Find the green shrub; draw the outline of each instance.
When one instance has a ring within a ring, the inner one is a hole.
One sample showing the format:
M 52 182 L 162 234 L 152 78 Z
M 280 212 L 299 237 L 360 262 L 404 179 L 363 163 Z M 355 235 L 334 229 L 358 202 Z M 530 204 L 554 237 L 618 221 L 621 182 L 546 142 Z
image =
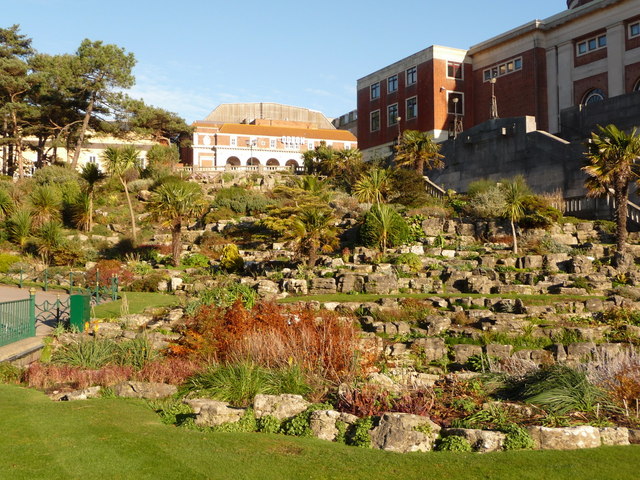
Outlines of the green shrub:
M 469 442 L 466 438 L 459 436 L 448 436 L 438 440 L 436 444 L 434 449 L 437 451 L 464 452 L 471 452 L 472 450 L 471 444 Z
M 170 397 L 169 398 L 147 401 L 148 406 L 160 416 L 163 424 L 180 426 L 193 421 L 195 416 L 190 406 L 184 403 L 181 399 Z
M 5 253 L 0 253 L 0 273 L 6 273 L 9 271 L 11 266 L 17 263 L 21 260 L 19 256 L 14 255 Z
M 526 429 L 515 424 L 511 424 L 502 431 L 506 434 L 504 445 L 504 450 L 514 450 L 531 449 L 535 446 L 532 437 Z
M 418 271 L 422 269 L 422 264 L 420 256 L 414 253 L 403 253 L 394 259 L 393 263 L 397 265 L 406 265 L 410 267 L 414 271 Z
M 22 374 L 23 372 L 21 368 L 14 365 L 8 362 L 2 362 L 0 365 L 0 383 L 20 383 L 22 379 Z
M 152 273 L 143 276 L 142 278 L 135 280 L 127 287 L 127 291 L 136 292 L 158 292 L 158 287 L 160 283 L 167 280 L 168 276 L 164 274 L 158 273 Z
M 247 408 L 244 414 L 238 422 L 230 423 L 214 426 L 209 428 L 209 431 L 231 433 L 247 433 L 256 432 L 258 427 L 256 419 L 252 408 Z
M 158 353 L 153 347 L 146 336 L 140 336 L 128 341 L 118 344 L 118 348 L 116 355 L 117 363 L 124 366 L 131 366 L 137 369 L 141 369 L 148 363 L 152 361 L 158 357 Z
M 112 340 L 104 339 L 87 338 L 83 337 L 75 342 L 63 346 L 52 354 L 51 362 L 55 364 L 61 364 L 92 369 L 98 369 L 114 361 L 116 358 L 119 346 Z
M 270 415 L 266 415 L 256 420 L 257 427 L 257 431 L 263 433 L 270 433 L 275 434 L 280 433 L 281 427 L 281 421 L 278 419 Z
M 347 430 L 346 439 L 346 444 L 353 446 L 369 448 L 371 445 L 371 440 L 370 431 L 373 427 L 373 419 L 370 417 L 364 417 L 359 419 Z
M 281 430 L 284 434 L 293 436 L 304 437 L 311 436 L 310 420 L 311 414 L 315 411 L 333 409 L 333 406 L 329 404 L 312 404 L 304 411 L 291 418 L 285 420 L 282 424 Z
M 223 247 L 222 252 L 220 259 L 220 266 L 225 272 L 231 273 L 238 272 L 244 268 L 244 262 L 242 258 L 239 253 L 238 247 L 234 244 L 228 244 Z
M 231 187 L 219 190 L 212 205 L 215 208 L 227 208 L 241 215 L 253 215 L 259 213 L 264 213 L 272 202 L 263 195 L 240 187 Z
M 402 217 L 392 207 L 382 204 L 372 206 L 370 210 L 365 214 L 364 220 L 359 232 L 361 241 L 365 246 L 378 248 L 382 249 L 388 247 L 392 247 L 401 245 L 407 242 L 410 234 L 408 225 Z
M 189 255 L 182 260 L 182 264 L 187 267 L 200 268 L 209 268 L 209 258 L 203 254 L 197 253 L 193 254 Z
M 186 311 L 190 314 L 196 311 L 199 306 L 204 305 L 214 305 L 223 308 L 227 308 L 234 304 L 236 300 L 241 299 L 243 304 L 247 309 L 251 309 L 255 304 L 257 297 L 257 292 L 249 285 L 237 283 L 232 283 L 228 285 L 217 287 L 201 292 L 198 299 L 188 304 Z

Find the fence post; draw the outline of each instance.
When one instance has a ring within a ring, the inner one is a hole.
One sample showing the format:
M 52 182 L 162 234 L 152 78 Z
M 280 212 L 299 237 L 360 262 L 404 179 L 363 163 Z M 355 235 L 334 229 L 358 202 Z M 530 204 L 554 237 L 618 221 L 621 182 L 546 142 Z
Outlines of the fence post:
M 72 270 L 69 274 L 69 278 L 70 284 L 69 294 L 72 294 L 73 292 L 73 274 Z
M 45 292 L 48 291 L 48 268 L 45 268 L 44 273 L 44 290 Z
M 23 288 L 23 269 L 21 266 L 20 270 L 20 274 L 19 287 L 22 288 Z
M 29 291 L 30 296 L 29 301 L 30 299 L 29 308 L 29 315 L 30 319 L 29 324 L 29 336 L 36 336 L 36 327 L 35 329 L 36 321 L 36 310 L 35 305 L 36 291 L 33 286 Z

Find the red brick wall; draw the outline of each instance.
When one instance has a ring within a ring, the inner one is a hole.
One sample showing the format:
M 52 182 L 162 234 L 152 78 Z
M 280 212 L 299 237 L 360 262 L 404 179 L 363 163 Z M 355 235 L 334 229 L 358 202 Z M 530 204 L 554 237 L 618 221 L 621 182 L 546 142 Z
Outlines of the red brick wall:
M 464 110 L 461 105 L 459 113 L 463 114 L 461 117 L 466 128 L 468 126 L 464 119 L 473 119 L 472 87 L 473 83 L 473 73 L 471 65 L 464 63 L 464 70 L 463 79 L 447 78 L 447 66 L 448 62 L 445 60 L 435 60 L 433 74 L 434 82 L 432 96 L 433 94 L 433 128 L 440 130 L 448 130 L 453 127 L 454 115 L 448 113 L 447 91 L 463 92 L 464 96 Z M 444 86 L 444 90 L 440 89 Z
M 498 110 L 498 115 L 502 118 L 514 117 L 527 115 L 536 117 L 538 128 L 543 129 L 548 129 L 546 63 L 546 54 L 544 48 L 537 48 L 512 56 L 473 72 L 474 87 L 473 92 L 473 124 L 479 124 L 489 119 L 491 100 L 491 83 L 484 81 L 484 70 L 501 64 L 513 58 L 521 56 L 523 61 L 523 69 L 497 78 L 495 88 Z M 465 129 L 473 125 L 465 123 Z
M 599 88 L 608 96 L 608 73 L 603 73 L 574 82 L 574 105 L 579 105 L 586 93 L 595 88 Z
M 625 71 L 625 92 L 629 93 L 633 91 L 633 87 L 640 78 L 640 63 L 637 63 L 626 66 Z
M 640 47 L 640 35 L 630 39 L 629 36 L 629 31 L 628 27 L 630 23 L 634 23 L 640 19 L 640 15 L 625 22 L 625 32 L 626 46 L 626 50 L 629 50 Z

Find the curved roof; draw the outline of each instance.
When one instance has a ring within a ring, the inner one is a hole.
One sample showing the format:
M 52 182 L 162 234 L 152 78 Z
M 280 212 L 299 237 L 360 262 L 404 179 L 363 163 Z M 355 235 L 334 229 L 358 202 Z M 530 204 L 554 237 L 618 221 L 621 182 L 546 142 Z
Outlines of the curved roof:
M 225 123 L 220 128 L 220 133 L 234 134 L 256 136 L 295 136 L 312 139 L 316 139 L 338 141 L 357 142 L 356 137 L 350 132 L 346 130 L 330 129 L 313 129 L 277 126 L 241 124 L 231 124 Z
M 312 128 L 329 129 L 335 128 L 327 118 L 321 112 L 299 107 L 284 105 L 276 103 L 260 102 L 258 103 L 240 103 L 222 104 L 215 108 L 204 120 L 208 121 L 226 123 L 250 123 L 257 119 L 264 119 L 308 123 Z

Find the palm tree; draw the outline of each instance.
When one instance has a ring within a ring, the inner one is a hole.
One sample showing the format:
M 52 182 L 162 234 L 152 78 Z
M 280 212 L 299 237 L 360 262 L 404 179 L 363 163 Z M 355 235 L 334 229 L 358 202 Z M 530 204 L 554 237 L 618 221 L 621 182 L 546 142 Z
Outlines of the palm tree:
M 510 180 L 501 181 L 500 187 L 503 193 L 505 202 L 504 207 L 503 214 L 510 222 L 513 239 L 513 253 L 517 255 L 518 249 L 516 226 L 517 222 L 521 219 L 524 214 L 524 202 L 527 197 L 530 196 L 531 192 L 523 176 L 518 176 Z
M 436 143 L 433 138 L 429 133 L 415 130 L 405 130 L 402 135 L 396 149 L 395 163 L 399 166 L 413 167 L 422 177 L 425 167 L 430 170 L 441 168 L 445 165 L 442 160 L 443 156 L 439 153 L 441 145 Z
M 171 228 L 172 242 L 172 256 L 174 264 L 178 266 L 180 262 L 180 255 L 182 250 L 181 233 L 183 223 L 203 213 L 205 205 L 200 185 L 195 183 L 173 178 L 169 178 L 153 191 L 147 207 L 152 216 Z
M 308 267 L 314 267 L 318 257 L 318 252 L 330 252 L 337 248 L 339 242 L 337 234 L 337 229 L 334 224 L 334 219 L 330 211 L 325 209 L 313 208 L 308 208 L 302 210 L 296 215 L 292 224 L 292 230 L 288 236 L 293 239 L 297 246 L 297 250 L 304 255 L 308 255 Z
M 37 250 L 42 259 L 45 264 L 49 264 L 56 250 L 64 245 L 63 226 L 58 220 L 50 220 L 42 225 L 36 234 L 36 240 Z
M 610 124 L 605 127 L 598 126 L 599 133 L 592 132 L 591 140 L 585 155 L 589 163 L 582 169 L 590 177 L 584 182 L 590 196 L 599 196 L 608 194 L 612 191 L 615 201 L 616 237 L 616 248 L 618 253 L 622 252 L 626 244 L 627 232 L 627 208 L 629 184 L 634 179 L 638 177 L 638 167 L 635 162 L 640 156 L 640 138 L 637 134 L 635 128 L 628 134 L 620 130 L 614 125 Z
M 86 182 L 85 190 L 87 197 L 86 202 L 89 202 L 86 206 L 86 219 L 85 226 L 87 231 L 91 232 L 93 228 L 93 206 L 95 190 L 99 182 L 103 180 L 105 176 L 96 164 L 92 163 L 86 163 L 84 166 L 79 176 Z
M 13 201 L 10 195 L 4 189 L 0 189 L 0 216 L 7 217 L 11 212 L 13 208 Z
M 132 238 L 134 245 L 137 241 L 137 236 L 135 216 L 131 200 L 128 189 L 127 173 L 138 165 L 138 160 L 139 152 L 131 145 L 127 145 L 122 147 L 108 147 L 103 154 L 103 158 L 107 170 L 111 176 L 117 177 L 123 186 L 129 209 L 132 229 Z
M 33 221 L 36 226 L 40 226 L 49 221 L 59 219 L 62 206 L 62 201 L 59 190 L 53 185 L 45 184 L 35 187 L 29 196 L 30 202 L 33 210 Z
M 33 226 L 32 210 L 25 208 L 24 208 L 14 210 L 8 220 L 8 231 L 10 240 L 16 243 L 21 247 L 25 246 L 31 235 Z
M 360 230 L 360 235 L 366 245 L 375 245 L 384 253 L 389 245 L 398 245 L 407 240 L 409 229 L 406 223 L 402 218 L 391 206 L 383 204 L 374 204 L 365 216 L 364 223 Z
M 380 204 L 385 200 L 391 189 L 391 178 L 388 171 L 384 169 L 374 168 L 363 174 L 354 186 L 354 194 L 360 202 Z

